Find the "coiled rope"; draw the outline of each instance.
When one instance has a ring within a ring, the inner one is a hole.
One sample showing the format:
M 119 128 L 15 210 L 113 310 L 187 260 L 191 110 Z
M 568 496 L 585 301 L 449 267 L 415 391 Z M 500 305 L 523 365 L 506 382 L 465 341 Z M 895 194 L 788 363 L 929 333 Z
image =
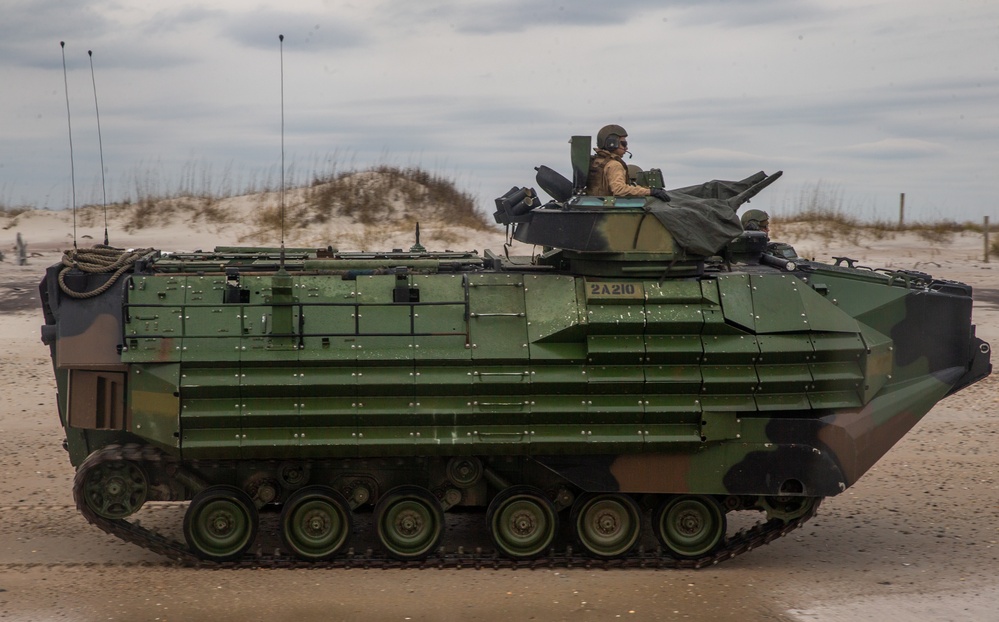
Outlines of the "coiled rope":
M 64 266 L 59 274 L 58 281 L 61 290 L 70 297 L 81 299 L 91 298 L 100 295 L 109 289 L 123 273 L 131 269 L 136 261 L 149 254 L 155 252 L 153 248 L 135 249 L 121 249 L 98 244 L 88 249 L 72 249 L 65 252 L 61 262 Z M 68 272 L 73 269 L 92 274 L 113 272 L 112 277 L 106 282 L 93 290 L 82 292 L 78 292 L 71 289 L 65 284 L 65 277 Z

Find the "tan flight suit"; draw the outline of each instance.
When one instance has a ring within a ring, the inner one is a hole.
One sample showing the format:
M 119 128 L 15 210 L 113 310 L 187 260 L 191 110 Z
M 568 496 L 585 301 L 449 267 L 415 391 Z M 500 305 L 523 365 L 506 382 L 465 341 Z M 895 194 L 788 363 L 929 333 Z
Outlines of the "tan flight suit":
M 597 148 L 591 159 L 586 191 L 587 195 L 600 196 L 633 197 L 645 197 L 650 195 L 650 188 L 632 185 L 629 182 L 627 167 L 622 158 L 606 150 Z

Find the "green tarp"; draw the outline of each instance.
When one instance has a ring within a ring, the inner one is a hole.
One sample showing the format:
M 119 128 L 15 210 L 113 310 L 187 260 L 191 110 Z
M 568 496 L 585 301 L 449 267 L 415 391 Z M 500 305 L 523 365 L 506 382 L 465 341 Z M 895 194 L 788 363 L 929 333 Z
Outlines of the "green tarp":
M 667 190 L 671 200 L 667 203 L 651 197 L 646 201 L 646 209 L 662 223 L 674 238 L 677 244 L 693 255 L 709 256 L 717 254 L 725 244 L 742 233 L 743 229 L 735 210 L 782 175 L 782 171 L 768 176 L 762 171 L 741 181 L 729 181 L 715 180 L 699 185 Z

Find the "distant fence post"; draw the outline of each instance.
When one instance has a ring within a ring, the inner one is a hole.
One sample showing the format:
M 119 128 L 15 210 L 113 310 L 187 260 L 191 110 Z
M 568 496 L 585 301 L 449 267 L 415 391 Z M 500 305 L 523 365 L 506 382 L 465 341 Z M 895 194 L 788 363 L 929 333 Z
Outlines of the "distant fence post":
M 27 245 L 20 233 L 17 233 L 16 240 L 17 262 L 19 266 L 23 266 L 27 264 Z
M 989 216 L 985 215 L 984 218 L 984 262 L 989 263 L 990 248 L 989 239 Z
M 901 193 L 900 196 L 899 219 L 899 228 L 901 229 L 904 225 L 904 217 L 905 197 L 905 193 Z

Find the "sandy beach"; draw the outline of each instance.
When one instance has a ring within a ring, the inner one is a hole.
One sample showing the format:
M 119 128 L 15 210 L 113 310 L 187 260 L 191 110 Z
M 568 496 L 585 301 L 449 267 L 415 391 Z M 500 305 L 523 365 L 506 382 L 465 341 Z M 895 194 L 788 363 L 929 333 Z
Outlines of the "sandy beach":
M 999 381 L 995 375 L 942 402 L 853 487 L 823 503 L 816 518 L 790 536 L 719 566 L 699 571 L 549 569 L 543 570 L 201 570 L 179 567 L 149 552 L 122 543 L 86 523 L 72 505 L 73 470 L 63 449 L 49 356 L 38 335 L 42 319 L 36 287 L 43 273 L 73 242 L 71 215 L 60 212 L 29 212 L 0 222 L 0 248 L 7 256 L 0 266 L 0 471 L 0 620 L 216 620 L 227 619 L 366 620 L 771 620 L 821 622 L 872 620 L 999 621 Z M 829 262 L 832 256 L 850 256 L 865 266 L 914 269 L 975 286 L 974 318 L 979 336 L 999 345 L 999 260 L 983 263 L 981 235 L 957 232 L 931 241 L 914 233 L 827 239 L 809 233 L 807 224 L 776 225 L 771 237 L 794 244 L 800 255 Z M 270 243 L 243 218 L 224 224 L 180 222 L 126 232 L 111 226 L 112 245 L 186 251 L 223 245 Z M 429 250 L 503 249 L 503 233 L 453 231 L 442 223 L 427 223 L 421 241 Z M 364 232 L 333 223 L 293 238 L 296 244 L 333 244 L 349 250 Z M 83 248 L 103 239 L 103 222 L 77 226 L 77 242 Z M 413 235 L 408 231 L 382 233 L 378 248 L 409 247 Z M 17 233 L 28 243 L 28 265 L 15 265 L 12 248 Z

